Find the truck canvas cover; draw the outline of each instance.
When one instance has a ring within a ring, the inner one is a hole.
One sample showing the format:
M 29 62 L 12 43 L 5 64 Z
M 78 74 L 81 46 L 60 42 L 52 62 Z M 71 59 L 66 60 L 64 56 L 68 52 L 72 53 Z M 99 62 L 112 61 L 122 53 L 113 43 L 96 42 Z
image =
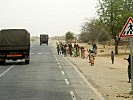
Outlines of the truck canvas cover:
M 41 33 L 40 38 L 42 42 L 45 41 L 43 42 L 48 41 L 48 35 L 44 34 L 42 34 Z
M 30 34 L 24 29 L 9 29 L 5 30 L 1 30 L 0 33 L 0 50 L 29 50 L 30 48 Z

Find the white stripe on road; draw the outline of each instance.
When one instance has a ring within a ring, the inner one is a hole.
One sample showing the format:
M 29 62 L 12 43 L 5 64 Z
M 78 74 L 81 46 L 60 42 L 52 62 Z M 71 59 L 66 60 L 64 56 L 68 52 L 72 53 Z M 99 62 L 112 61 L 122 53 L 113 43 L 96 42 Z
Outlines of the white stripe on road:
M 83 84 L 83 82 L 80 82 L 80 84 Z
M 44 54 L 49 55 L 51 53 L 46 53 Z
M 63 67 L 59 66 L 60 69 Z
M 43 53 L 36 53 L 40 55 Z
M 34 53 L 29 53 L 32 54 L 36 54 Z
M 69 85 L 69 83 L 68 79 L 65 79 L 66 84 Z
M 57 61 L 59 60 L 57 59 L 56 59 Z
M 64 77 L 65 74 L 64 71 L 61 71 L 61 73 Z
M 5 71 L 1 74 L 0 73 L 0 77 L 1 77 L 11 69 L 16 65 L 13 65 Z
M 76 97 L 73 91 L 70 91 L 70 94 L 72 98 L 72 100 L 76 100 Z

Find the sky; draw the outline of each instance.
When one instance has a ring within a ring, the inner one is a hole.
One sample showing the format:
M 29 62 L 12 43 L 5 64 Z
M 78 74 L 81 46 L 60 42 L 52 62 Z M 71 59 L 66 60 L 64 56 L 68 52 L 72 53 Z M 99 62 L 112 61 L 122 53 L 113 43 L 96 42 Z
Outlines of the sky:
M 33 36 L 38 36 L 41 34 L 48 34 L 51 36 L 61 36 L 65 34 L 66 32 L 70 31 L 76 34 L 79 34 L 81 31 L 81 27 L 87 18 L 88 19 L 94 18 L 97 16 L 96 9 L 97 1 L 99 0 L 0 0 L 0 29 L 25 29 Z

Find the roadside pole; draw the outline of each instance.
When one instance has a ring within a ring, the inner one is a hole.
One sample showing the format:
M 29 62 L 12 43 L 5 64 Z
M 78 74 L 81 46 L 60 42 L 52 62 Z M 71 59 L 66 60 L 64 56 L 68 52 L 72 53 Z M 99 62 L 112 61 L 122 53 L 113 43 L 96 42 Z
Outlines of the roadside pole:
M 132 51 L 133 47 L 132 42 L 133 44 L 132 39 L 131 37 L 130 39 L 130 49 L 131 61 L 131 92 L 129 93 L 133 94 L 133 61 L 132 58 L 133 60 L 132 55 Z
M 133 51 L 132 53 L 133 47 L 133 38 L 132 40 L 133 34 L 133 18 L 131 17 L 129 17 L 127 21 L 120 34 L 119 35 L 120 38 L 124 38 L 128 37 L 126 38 L 130 37 L 130 54 L 131 68 L 130 66 L 131 70 L 131 90 L 130 94 L 133 94 L 133 56 L 132 58 L 133 54 L 132 55 Z

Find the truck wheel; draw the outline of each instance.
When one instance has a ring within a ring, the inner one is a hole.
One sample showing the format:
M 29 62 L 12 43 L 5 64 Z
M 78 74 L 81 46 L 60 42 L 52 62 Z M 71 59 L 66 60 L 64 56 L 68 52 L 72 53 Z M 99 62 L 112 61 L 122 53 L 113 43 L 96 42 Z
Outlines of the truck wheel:
M 28 55 L 25 56 L 25 64 L 29 64 L 30 59 L 29 52 Z
M 41 46 L 41 43 L 40 44 Z
M 29 60 L 25 60 L 25 64 L 29 64 Z
M 48 43 L 47 44 L 48 46 Z

